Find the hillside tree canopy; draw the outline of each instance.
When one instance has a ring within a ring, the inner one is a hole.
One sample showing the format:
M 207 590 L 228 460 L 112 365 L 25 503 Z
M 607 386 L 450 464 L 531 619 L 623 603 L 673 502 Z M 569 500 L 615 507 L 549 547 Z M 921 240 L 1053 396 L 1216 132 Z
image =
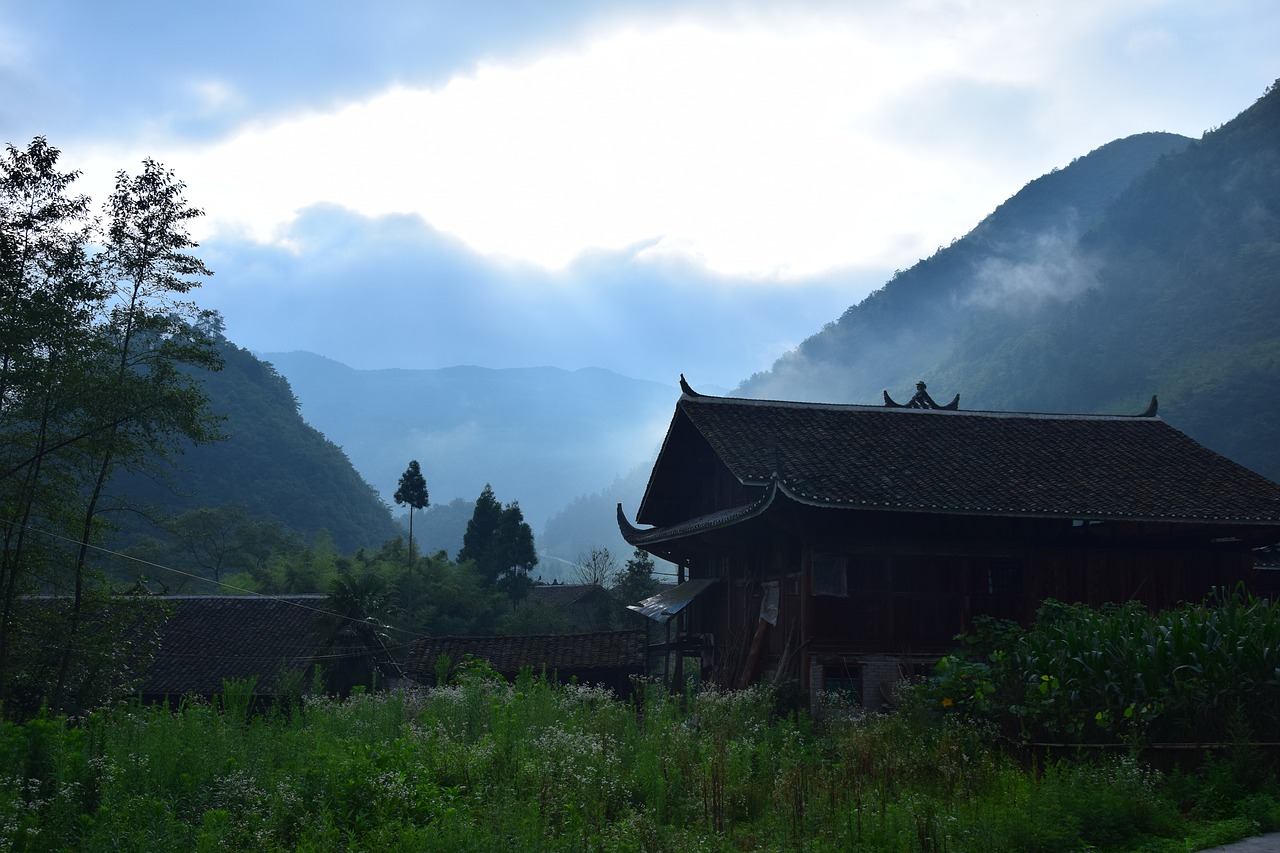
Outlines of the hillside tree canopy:
M 59 151 L 39 136 L 24 150 L 9 144 L 0 159 L 0 434 L 0 699 L 8 711 L 46 700 L 56 710 L 70 710 L 64 698 L 83 692 L 69 681 L 94 667 L 84 663 L 96 644 L 81 633 L 90 598 L 105 588 L 89 558 L 104 526 L 105 490 L 113 475 L 121 470 L 144 471 L 173 452 L 177 441 L 200 443 L 216 439 L 218 424 L 202 388 L 184 368 L 218 369 L 220 359 L 206 330 L 218 326 L 217 317 L 182 299 L 209 271 L 190 251 L 196 247 L 186 225 L 202 213 L 187 203 L 182 182 L 156 161 L 146 160 L 138 176 L 120 172 L 100 218 L 91 218 L 89 198 L 69 194 L 78 173 L 58 171 Z M 22 663 L 12 652 L 23 614 L 17 612 L 21 595 L 48 590 L 71 595 L 56 665 L 41 677 L 15 671 Z M 12 693 L 21 682 L 24 696 Z

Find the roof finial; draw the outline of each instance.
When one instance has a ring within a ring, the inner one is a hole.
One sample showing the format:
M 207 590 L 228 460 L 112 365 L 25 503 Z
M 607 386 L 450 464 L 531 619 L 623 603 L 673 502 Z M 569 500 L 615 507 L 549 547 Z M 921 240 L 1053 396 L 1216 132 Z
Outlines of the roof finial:
M 897 404 L 888 394 L 886 389 L 883 393 L 885 406 L 892 408 L 908 408 L 957 411 L 959 402 L 959 394 L 955 395 L 951 402 L 945 405 L 940 405 L 928 394 L 925 381 L 919 381 L 916 386 L 917 390 L 915 394 L 907 404 Z
M 686 380 L 683 373 L 681 373 L 679 383 L 683 394 L 692 397 L 698 397 L 702 395 L 692 389 Z

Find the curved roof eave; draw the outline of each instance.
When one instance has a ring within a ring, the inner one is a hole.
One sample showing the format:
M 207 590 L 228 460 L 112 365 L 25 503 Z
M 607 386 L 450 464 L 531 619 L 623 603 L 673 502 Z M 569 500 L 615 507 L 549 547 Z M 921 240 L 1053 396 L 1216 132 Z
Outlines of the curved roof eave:
M 824 499 L 805 495 L 788 486 L 785 481 L 776 478 L 770 481 L 744 482 L 750 486 L 776 486 L 777 491 L 790 500 L 800 504 L 826 509 L 894 512 L 993 517 L 1012 517 L 1034 519 L 1079 519 L 1141 523 L 1208 524 L 1223 524 L 1280 527 L 1280 519 L 1263 516 L 1249 516 L 1233 517 L 1209 515 L 1191 516 L 1128 515 L 1123 513 L 1089 510 L 1031 510 L 1002 507 L 922 506 L 884 502 L 856 502 Z
M 763 514 L 772 504 L 778 492 L 778 481 L 771 482 L 763 495 L 752 503 L 715 512 L 669 526 L 644 529 L 636 527 L 627 519 L 621 503 L 617 504 L 617 519 L 622 536 L 631 546 L 640 547 L 664 543 L 711 531 L 730 527 Z
M 962 508 L 937 506 L 923 507 L 886 503 L 853 503 L 823 500 L 798 493 L 777 477 L 765 482 L 747 484 L 765 487 L 765 492 L 756 502 L 704 515 L 671 526 L 643 529 L 632 525 L 626 517 L 621 504 L 617 504 L 617 517 L 620 531 L 628 544 L 637 547 L 669 543 L 712 531 L 725 529 L 758 517 L 771 507 L 779 496 L 788 501 L 821 509 L 839 510 L 1039 519 L 1110 521 L 1140 523 L 1228 525 L 1279 528 L 1280 520 L 1261 517 L 1248 518 L 1129 516 L 1114 513 L 1029 511 L 995 507 Z

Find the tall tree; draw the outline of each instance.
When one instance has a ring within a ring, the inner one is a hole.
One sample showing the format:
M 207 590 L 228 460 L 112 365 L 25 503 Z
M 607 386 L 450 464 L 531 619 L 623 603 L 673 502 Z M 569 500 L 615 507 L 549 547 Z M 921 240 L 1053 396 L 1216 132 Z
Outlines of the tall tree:
M 417 460 L 411 460 L 406 470 L 400 477 L 397 489 L 393 497 L 398 506 L 408 504 L 410 509 L 409 516 L 409 528 L 408 551 L 409 564 L 413 565 L 413 513 L 415 509 L 424 509 L 429 502 L 427 485 Z
M 531 528 L 524 520 L 518 502 L 513 502 L 504 507 L 497 501 L 490 485 L 486 485 L 477 501 L 465 534 L 463 547 L 458 556 L 458 562 L 471 560 L 486 583 L 504 589 L 514 604 L 524 598 L 531 584 L 529 573 L 538 561 Z
M 497 573 L 490 571 L 493 561 L 490 554 L 502 516 L 502 508 L 495 496 L 490 484 L 486 484 L 476 502 L 463 538 L 463 546 L 457 556 L 457 562 L 472 561 L 488 582 L 492 583 Z
M 198 214 L 182 198 L 182 184 L 152 160 L 135 179 L 121 173 L 100 221 L 90 219 L 88 198 L 68 194 L 77 173 L 57 171 L 58 151 L 38 137 L 23 152 L 9 145 L 0 161 L 0 435 L 0 506 L 3 510 L 0 568 L 0 700 L 4 699 L 10 666 L 14 601 L 33 586 L 70 580 L 74 592 L 65 629 L 59 633 L 61 662 L 49 699 L 58 708 L 70 674 L 73 649 L 81 650 L 87 561 L 109 477 L 122 466 L 139 468 L 163 453 L 177 437 L 199 441 L 213 436 L 212 422 L 202 390 L 180 368 L 189 364 L 216 368 L 217 359 L 197 325 L 212 316 L 174 298 L 190 290 L 207 270 L 192 254 L 185 223 Z M 31 530 L 46 529 L 75 544 L 70 554 L 48 540 L 32 548 Z
M 191 251 L 198 246 L 187 231 L 188 223 L 203 214 L 184 199 L 185 185 L 156 161 L 147 158 L 138 176 L 118 173 L 114 190 L 105 203 L 102 250 L 95 258 L 99 278 L 109 289 L 100 321 L 96 324 L 90 377 L 94 391 L 83 399 L 89 421 L 105 425 L 87 444 L 91 454 L 73 570 L 73 603 L 61 670 L 53 695 L 53 705 L 58 706 L 80 625 L 88 555 L 98 527 L 103 498 L 112 473 L 119 468 L 146 469 L 173 451 L 177 438 L 199 443 L 218 437 L 205 391 L 183 367 L 219 368 L 221 361 L 213 341 L 201 330 L 216 325 L 209 313 L 182 299 L 210 272 Z
M 498 573 L 497 585 L 505 590 L 514 604 L 524 600 L 532 583 L 530 575 L 538 560 L 531 527 L 524 519 L 518 502 L 512 502 L 504 507 L 499 526 L 496 549 Z
M 32 539 L 34 527 L 61 527 L 71 522 L 81 460 L 74 451 L 95 428 L 84 424 L 80 403 L 89 387 L 83 380 L 95 315 L 105 294 L 92 270 L 86 248 L 91 238 L 88 197 L 68 195 L 78 173 L 57 170 L 59 151 L 37 136 L 24 151 L 9 145 L 0 161 L 0 434 L 0 510 L 0 703 L 8 694 L 16 600 L 39 580 L 38 574 L 54 569 L 59 556 L 48 540 Z

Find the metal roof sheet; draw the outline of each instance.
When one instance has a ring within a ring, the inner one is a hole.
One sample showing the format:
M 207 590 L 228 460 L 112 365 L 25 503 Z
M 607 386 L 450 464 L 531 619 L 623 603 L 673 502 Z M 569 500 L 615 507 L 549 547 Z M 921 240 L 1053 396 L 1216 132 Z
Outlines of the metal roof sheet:
M 715 579 L 695 579 L 683 583 L 645 599 L 634 605 L 627 605 L 629 609 L 657 622 L 665 623 L 678 613 L 703 591 L 716 582 Z

